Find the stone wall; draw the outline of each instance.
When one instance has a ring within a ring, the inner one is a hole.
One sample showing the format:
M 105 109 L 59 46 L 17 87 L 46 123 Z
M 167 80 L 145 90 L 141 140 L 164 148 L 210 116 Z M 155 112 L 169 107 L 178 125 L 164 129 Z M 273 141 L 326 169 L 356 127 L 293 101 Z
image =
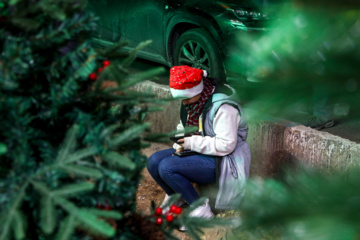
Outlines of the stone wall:
M 292 164 L 297 161 L 310 166 L 322 168 L 326 170 L 335 169 L 346 169 L 352 166 L 358 166 L 360 157 L 360 144 L 332 135 L 328 133 L 315 130 L 296 123 L 274 118 L 262 116 L 261 119 L 249 120 L 249 133 L 247 141 L 250 147 L 252 156 L 251 173 L 252 176 L 270 177 L 278 174 L 281 170 L 281 166 L 288 164 Z M 175 130 L 179 120 L 180 101 L 169 101 L 167 105 L 163 107 L 163 111 L 155 112 L 149 115 L 147 120 L 153 124 L 151 126 L 153 133 L 168 132 Z M 142 92 L 150 91 L 156 94 L 158 98 L 169 99 L 171 96 L 169 87 L 147 81 L 136 86 L 135 90 Z M 254 110 L 244 108 L 245 114 L 254 112 Z M 260 114 L 255 115 L 260 116 Z

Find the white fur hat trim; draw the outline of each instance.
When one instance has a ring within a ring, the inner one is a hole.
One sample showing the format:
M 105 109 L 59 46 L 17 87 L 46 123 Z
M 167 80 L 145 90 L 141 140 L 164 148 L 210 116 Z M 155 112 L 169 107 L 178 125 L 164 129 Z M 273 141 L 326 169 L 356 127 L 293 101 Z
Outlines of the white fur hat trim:
M 171 93 L 174 99 L 175 98 L 182 98 L 184 99 L 191 98 L 199 94 L 203 91 L 204 86 L 203 83 L 203 79 L 199 84 L 194 87 L 187 89 L 176 89 L 170 88 Z

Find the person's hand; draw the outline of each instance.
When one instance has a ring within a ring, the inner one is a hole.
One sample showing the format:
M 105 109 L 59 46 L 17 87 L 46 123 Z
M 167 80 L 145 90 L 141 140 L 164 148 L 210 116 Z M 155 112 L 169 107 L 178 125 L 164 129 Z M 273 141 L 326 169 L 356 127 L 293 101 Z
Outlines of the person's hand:
M 183 147 L 184 147 L 184 138 L 180 139 L 179 140 L 178 138 L 177 143 Z
M 176 150 L 177 153 L 184 151 L 184 148 L 181 147 L 177 149 Z M 174 154 L 176 153 L 172 154 L 172 156 L 176 155 Z
M 177 152 L 181 152 L 185 149 L 182 148 L 179 148 L 175 151 Z

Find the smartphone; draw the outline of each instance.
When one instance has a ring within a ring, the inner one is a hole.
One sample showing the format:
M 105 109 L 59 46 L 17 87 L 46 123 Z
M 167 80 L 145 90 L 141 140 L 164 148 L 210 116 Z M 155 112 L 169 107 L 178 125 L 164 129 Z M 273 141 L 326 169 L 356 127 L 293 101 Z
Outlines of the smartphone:
M 193 155 L 199 154 L 199 153 L 194 151 L 188 150 L 183 150 L 185 151 L 175 152 L 174 154 L 180 157 L 188 156 Z

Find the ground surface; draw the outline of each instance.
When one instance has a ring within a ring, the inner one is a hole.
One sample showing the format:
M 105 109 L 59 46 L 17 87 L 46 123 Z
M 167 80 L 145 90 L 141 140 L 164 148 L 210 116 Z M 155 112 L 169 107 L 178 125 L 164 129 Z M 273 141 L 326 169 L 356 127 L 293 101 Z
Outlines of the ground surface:
M 150 215 L 151 207 L 151 201 L 154 201 L 156 206 L 159 206 L 162 202 L 165 194 L 164 192 L 151 177 L 147 169 L 144 169 L 143 173 L 143 178 L 138 187 L 137 196 L 137 212 L 141 213 L 141 214 L 146 216 Z M 148 148 L 143 150 L 143 154 L 145 154 L 148 158 L 153 153 L 157 151 L 169 148 L 170 145 L 160 144 L 154 143 Z M 191 240 L 185 233 L 183 233 L 176 231 L 174 234 L 181 240 Z
M 151 201 L 154 201 L 156 206 L 159 206 L 162 202 L 165 195 L 164 191 L 157 184 L 152 178 L 147 170 L 148 169 L 144 169 L 143 173 L 143 178 L 138 187 L 137 196 L 137 212 L 143 214 L 141 215 L 147 216 L 151 214 Z M 226 230 L 223 228 L 216 228 L 212 229 L 204 229 L 205 235 L 201 237 L 204 240 L 220 240 L 226 234 Z M 161 150 L 171 147 L 172 144 L 165 145 L 167 144 L 152 143 L 151 147 L 147 148 L 142 151 L 147 157 L 150 157 L 152 153 Z M 176 236 L 181 240 L 192 240 L 186 234 L 175 230 L 174 235 Z

